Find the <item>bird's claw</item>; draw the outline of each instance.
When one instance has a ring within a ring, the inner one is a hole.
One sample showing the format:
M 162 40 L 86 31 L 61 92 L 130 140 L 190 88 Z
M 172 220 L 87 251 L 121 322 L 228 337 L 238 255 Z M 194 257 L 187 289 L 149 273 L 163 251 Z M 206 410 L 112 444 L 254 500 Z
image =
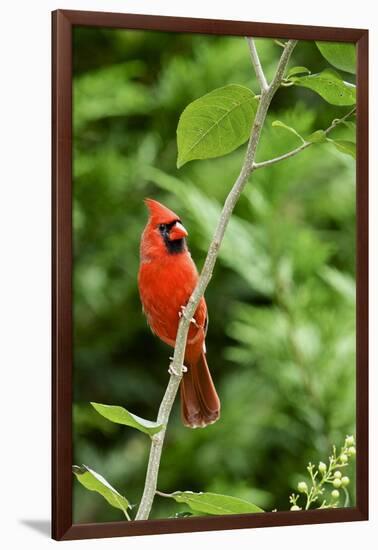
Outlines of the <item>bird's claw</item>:
M 177 372 L 174 368 L 172 364 L 171 363 L 168 369 L 168 373 L 171 375 L 178 376 L 181 374 Z
M 185 310 L 186 306 L 181 306 L 178 314 L 179 318 L 183 317 L 183 315 L 186 320 L 188 318 L 186 317 L 185 316 Z M 190 321 L 190 323 L 194 324 L 196 328 L 201 328 L 199 324 L 196 322 L 195 318 L 192 318 Z
M 171 363 L 168 369 L 168 372 L 170 375 L 179 376 L 181 375 L 181 373 L 185 373 L 189 370 L 188 369 L 185 365 L 182 365 L 181 370 L 181 372 L 179 370 L 179 372 L 174 368 L 173 363 Z M 173 360 L 173 358 L 169 358 L 172 360 Z
M 183 315 L 185 319 L 186 318 L 185 315 L 185 310 L 186 306 L 182 306 L 184 305 L 180 306 L 180 309 L 178 313 L 179 318 L 183 317 Z

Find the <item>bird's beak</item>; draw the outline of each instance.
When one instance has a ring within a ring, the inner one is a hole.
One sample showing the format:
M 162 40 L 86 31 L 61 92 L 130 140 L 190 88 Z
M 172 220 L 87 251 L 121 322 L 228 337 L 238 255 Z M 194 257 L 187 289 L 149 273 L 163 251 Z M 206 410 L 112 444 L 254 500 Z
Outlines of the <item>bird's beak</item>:
M 185 228 L 180 222 L 176 222 L 176 223 L 170 231 L 169 235 L 169 239 L 172 240 L 178 240 L 184 238 L 188 236 L 188 233 Z

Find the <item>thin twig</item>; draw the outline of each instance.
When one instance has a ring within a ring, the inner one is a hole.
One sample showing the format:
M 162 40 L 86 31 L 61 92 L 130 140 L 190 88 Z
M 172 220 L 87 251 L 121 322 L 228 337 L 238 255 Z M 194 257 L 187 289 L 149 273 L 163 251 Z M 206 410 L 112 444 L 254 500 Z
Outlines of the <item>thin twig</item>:
M 253 168 L 254 170 L 270 166 L 288 158 L 292 157 L 296 155 L 304 150 L 314 144 L 314 142 L 305 141 L 302 145 L 291 151 L 282 155 L 266 161 L 255 163 Z M 356 109 L 355 106 L 353 109 L 340 119 L 336 119 L 324 132 L 326 135 L 330 132 L 340 124 L 348 119 L 348 118 L 355 113 Z
M 247 37 L 246 39 L 248 44 L 252 62 L 261 91 L 264 91 L 268 89 L 268 84 L 259 58 L 254 39 Z
M 173 359 L 171 365 L 171 371 L 178 374 L 171 374 L 165 394 L 161 403 L 157 421 L 164 424 L 164 428 L 157 434 L 153 435 L 144 490 L 139 508 L 136 516 L 136 520 L 144 520 L 148 519 L 156 491 L 161 454 L 167 425 L 171 411 L 183 374 L 182 368 L 190 322 L 207 287 L 211 278 L 221 244 L 234 208 L 254 168 L 254 161 L 262 127 L 273 96 L 281 84 L 286 67 L 297 41 L 291 39 L 286 44 L 278 64 L 276 72 L 272 82 L 266 89 L 262 90 L 259 103 L 252 128 L 244 161 L 240 173 L 226 199 L 199 279 L 180 320 L 176 340 Z

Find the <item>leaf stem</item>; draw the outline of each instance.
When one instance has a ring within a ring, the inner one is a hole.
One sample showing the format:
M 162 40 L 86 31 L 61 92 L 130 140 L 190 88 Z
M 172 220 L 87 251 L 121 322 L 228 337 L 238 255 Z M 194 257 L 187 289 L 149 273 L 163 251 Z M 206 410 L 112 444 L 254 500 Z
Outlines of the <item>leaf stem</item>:
M 257 163 L 254 164 L 254 170 L 267 167 L 287 159 L 296 155 L 312 145 L 314 143 L 305 141 L 302 145 L 291 151 L 275 158 Z M 329 134 L 332 130 L 345 121 L 356 112 L 356 107 L 355 107 L 343 117 L 339 119 L 334 120 L 330 126 L 325 130 L 324 129 L 325 134 Z
M 173 494 L 174 493 L 166 493 L 156 490 L 155 494 L 159 496 L 167 498 L 171 498 Z
M 261 96 L 253 124 L 243 164 L 240 172 L 226 199 L 212 240 L 210 244 L 204 265 L 196 286 L 186 306 L 179 323 L 171 369 L 171 374 L 165 394 L 161 403 L 157 420 L 159 424 L 164 424 L 164 428 L 158 433 L 153 436 L 142 499 L 136 516 L 136 520 L 144 520 L 148 519 L 156 491 L 161 455 L 165 436 L 166 428 L 174 401 L 183 375 L 182 369 L 188 332 L 190 327 L 190 321 L 193 317 L 200 301 L 211 279 L 221 243 L 235 206 L 251 174 L 255 168 L 254 161 L 263 125 L 272 99 L 282 82 L 283 76 L 293 50 L 298 42 L 290 39 L 285 46 L 277 66 L 276 72 L 271 84 L 261 91 Z M 257 77 L 260 81 L 262 72 L 256 64 L 254 64 Z

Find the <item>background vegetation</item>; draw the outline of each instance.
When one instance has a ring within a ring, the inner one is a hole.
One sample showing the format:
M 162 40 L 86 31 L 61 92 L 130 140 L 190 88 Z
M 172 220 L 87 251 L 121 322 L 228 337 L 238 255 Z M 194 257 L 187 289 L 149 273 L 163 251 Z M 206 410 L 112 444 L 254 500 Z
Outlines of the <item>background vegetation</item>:
M 205 430 L 188 430 L 180 423 L 178 402 L 168 430 L 159 478 L 159 489 L 167 493 L 177 490 L 210 491 L 246 498 L 266 509 L 290 509 L 289 495 L 303 477 L 307 463 L 327 459 L 333 443 L 342 445 L 346 433 L 354 433 L 355 409 L 355 161 L 327 144 L 319 144 L 284 162 L 255 172 L 234 213 L 206 299 L 210 314 L 207 357 L 222 401 L 222 420 Z M 176 129 L 179 116 L 187 104 L 211 90 L 232 83 L 246 85 L 258 92 L 245 42 L 242 38 L 76 28 L 74 34 L 74 403 L 74 461 L 97 470 L 134 504 L 140 501 L 149 450 L 149 440 L 140 433 L 106 421 L 89 405 L 90 401 L 122 405 L 146 418 L 154 419 L 166 385 L 169 349 L 152 335 L 142 314 L 137 287 L 140 236 L 147 217 L 142 198 L 151 196 L 178 212 L 190 233 L 189 246 L 200 269 L 223 201 L 242 164 L 244 147 L 223 158 L 189 163 L 177 171 Z M 258 161 L 270 158 L 301 144 L 295 136 L 270 124 L 278 118 L 304 135 L 327 126 L 350 109 L 329 105 L 308 89 L 293 87 L 279 90 L 273 102 L 258 151 Z M 74 516 L 75 522 L 121 520 L 123 514 L 74 482 Z M 290 65 L 304 65 L 316 73 L 328 66 L 313 42 L 299 42 Z M 271 74 L 282 49 L 271 40 L 259 40 L 258 47 L 268 78 Z M 156 497 L 151 517 L 168 517 L 178 510 L 173 501 Z M 343 127 L 334 131 L 339 137 L 350 139 L 351 128 Z

